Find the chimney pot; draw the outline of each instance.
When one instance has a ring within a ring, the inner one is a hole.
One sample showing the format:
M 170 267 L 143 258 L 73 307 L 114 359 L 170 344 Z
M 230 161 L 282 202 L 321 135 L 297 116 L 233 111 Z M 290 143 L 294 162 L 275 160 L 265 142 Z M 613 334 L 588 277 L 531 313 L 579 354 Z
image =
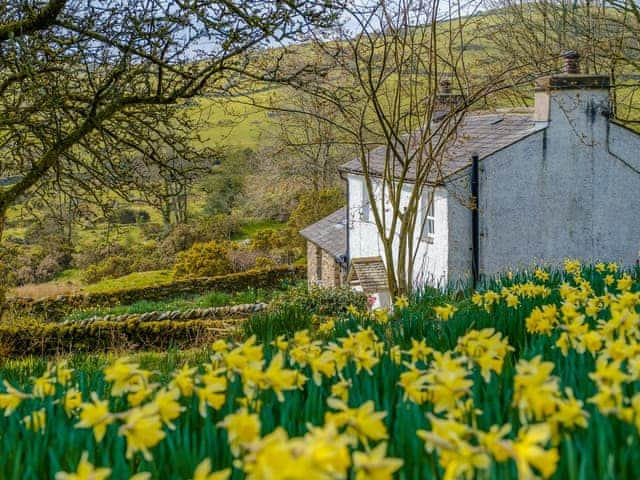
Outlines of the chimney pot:
M 563 69 L 565 74 L 580 74 L 580 69 L 579 64 L 580 56 L 578 52 L 572 50 L 570 51 L 566 51 L 562 53 L 563 60 L 564 64 L 564 68 Z
M 439 85 L 439 89 L 441 94 L 450 94 L 451 92 L 451 83 L 448 79 L 444 79 L 440 81 Z

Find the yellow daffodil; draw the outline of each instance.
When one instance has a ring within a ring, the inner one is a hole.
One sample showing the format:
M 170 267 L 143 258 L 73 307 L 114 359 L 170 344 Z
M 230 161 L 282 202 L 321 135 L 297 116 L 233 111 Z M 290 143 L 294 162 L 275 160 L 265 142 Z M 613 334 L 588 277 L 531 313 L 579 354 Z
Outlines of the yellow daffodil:
M 230 469 L 225 469 L 221 471 L 217 472 L 211 472 L 211 462 L 208 457 L 199 464 L 194 472 L 193 480 L 227 480 L 230 476 L 231 472 Z
M 194 380 L 194 376 L 198 368 L 192 368 L 186 363 L 180 370 L 176 370 L 173 374 L 173 377 L 171 382 L 171 386 L 174 386 L 179 389 L 180 393 L 183 397 L 190 397 L 193 395 L 195 386 Z
M 219 425 L 227 429 L 230 448 L 234 456 L 238 456 L 243 445 L 250 444 L 259 438 L 261 425 L 258 415 L 248 413 L 244 408 L 237 412 L 226 416 L 224 420 Z
M 162 421 L 169 429 L 174 430 L 176 426 L 171 422 L 179 417 L 181 413 L 185 408 L 180 405 L 178 401 L 180 397 L 180 391 L 176 388 L 171 388 L 169 389 L 162 389 L 155 395 L 154 402 L 157 406 L 159 415 Z
M 30 398 L 30 395 L 24 393 L 18 390 L 12 386 L 5 380 L 3 383 L 7 393 L 0 393 L 0 409 L 4 410 L 4 416 L 8 417 L 19 407 L 23 400 Z
M 448 321 L 454 314 L 457 310 L 456 306 L 450 305 L 446 305 L 444 306 L 439 306 L 433 307 L 435 313 L 438 318 L 443 321 Z
M 46 413 L 45 409 L 40 409 L 23 418 L 23 422 L 26 428 L 35 432 L 44 432 L 46 424 Z
M 75 473 L 59 472 L 55 474 L 55 480 L 106 480 L 111 474 L 111 468 L 95 468 L 88 460 L 88 453 L 84 452 L 81 458 Z
M 135 452 L 141 452 L 147 461 L 152 461 L 152 456 L 149 449 L 157 445 L 166 435 L 162 428 L 162 422 L 158 411 L 158 407 L 154 402 L 143 406 L 134 408 L 130 410 L 125 414 L 123 422 L 118 431 L 118 434 L 126 439 L 127 446 L 126 453 L 126 458 L 130 460 Z
M 76 388 L 69 388 L 65 393 L 63 400 L 63 407 L 67 416 L 71 417 L 75 410 L 81 406 L 82 402 L 82 396 L 80 391 Z
M 384 441 L 369 452 L 356 451 L 353 455 L 354 469 L 356 473 L 356 480 L 392 480 L 394 473 L 402 467 L 403 463 L 402 459 L 386 457 L 387 445 Z
M 83 403 L 80 407 L 80 422 L 76 423 L 76 428 L 93 428 L 95 438 L 99 443 L 104 437 L 108 425 L 114 422 L 115 418 L 109 411 L 107 400 L 100 400 L 94 391 L 91 395 L 92 403 Z

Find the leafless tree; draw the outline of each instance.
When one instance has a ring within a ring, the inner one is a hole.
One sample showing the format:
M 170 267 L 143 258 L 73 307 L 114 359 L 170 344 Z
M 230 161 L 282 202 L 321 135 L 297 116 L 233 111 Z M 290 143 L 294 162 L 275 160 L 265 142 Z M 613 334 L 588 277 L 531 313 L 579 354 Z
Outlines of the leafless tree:
M 355 154 L 355 149 L 347 143 L 348 139 L 341 130 L 322 119 L 331 115 L 332 104 L 319 97 L 291 91 L 290 98 L 286 101 L 287 106 L 294 108 L 296 112 L 275 111 L 270 114 L 272 118 L 265 130 L 259 156 L 262 160 L 262 170 L 269 172 L 279 181 L 286 179 L 308 190 L 318 191 L 323 189 L 341 186 L 338 171 L 339 165 Z
M 334 19 L 329 3 L 312 0 L 233 0 L 204 1 L 198 0 L 116 0 L 107 2 L 94 0 L 10 0 L 0 5 L 0 178 L 12 177 L 15 181 L 0 188 L 0 219 L 3 225 L 7 208 L 39 188 L 56 187 L 56 178 L 72 179 L 87 192 L 96 191 L 96 187 L 118 183 L 114 173 L 122 171 L 130 153 L 142 139 L 133 138 L 133 132 L 155 131 L 165 144 L 171 141 L 171 116 L 166 116 L 168 106 L 179 106 L 203 92 L 219 92 L 228 89 L 244 71 L 257 72 L 261 66 L 251 62 L 263 48 L 276 46 L 306 34 L 311 26 L 323 26 Z
M 496 8 L 489 12 L 493 20 L 484 25 L 479 35 L 485 38 L 488 60 L 492 65 L 500 65 L 515 58 L 529 65 L 532 75 L 541 75 L 559 71 L 562 51 L 574 50 L 580 53 L 582 73 L 602 74 L 611 76 L 614 115 L 623 122 L 635 122 L 639 117 L 635 99 L 639 92 L 640 80 L 635 73 L 640 66 L 640 13 L 635 2 L 622 0 L 536 0 L 525 2 L 510 0 L 497 0 L 486 5 Z M 530 100 L 531 92 L 514 89 L 504 96 L 513 104 L 525 104 Z
M 443 0 L 393 0 L 381 2 L 354 2 L 346 10 L 343 24 L 329 41 L 325 36 L 306 46 L 305 56 L 315 58 L 316 76 L 299 77 L 287 84 L 327 105 L 324 112 L 300 108 L 285 101 L 270 108 L 286 112 L 303 112 L 336 128 L 345 144 L 355 149 L 355 155 L 366 186 L 368 204 L 380 238 L 391 292 L 396 295 L 411 292 L 418 249 L 417 233 L 427 228 L 426 208 L 419 207 L 426 201 L 432 204 L 434 187 L 440 184 L 447 159 L 447 147 L 456 139 L 457 129 L 468 110 L 484 104 L 489 96 L 511 85 L 522 70 L 518 58 L 496 70 L 484 69 L 483 58 L 471 48 L 477 39 L 474 35 L 476 23 L 482 21 L 478 4 L 464 4 Z M 452 92 L 444 97 L 439 93 L 444 83 Z M 525 75 L 516 82 L 531 80 Z M 350 211 L 352 218 L 360 212 Z

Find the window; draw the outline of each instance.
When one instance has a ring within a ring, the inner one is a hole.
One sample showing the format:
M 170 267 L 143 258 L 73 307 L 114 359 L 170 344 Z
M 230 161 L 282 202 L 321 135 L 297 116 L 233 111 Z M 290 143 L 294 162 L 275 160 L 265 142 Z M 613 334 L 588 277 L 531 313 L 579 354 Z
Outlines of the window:
M 323 256 L 321 248 L 316 246 L 316 283 L 321 285 L 322 281 L 322 274 L 323 276 L 322 267 L 322 258 Z
M 371 220 L 371 207 L 368 194 L 366 181 L 363 177 L 361 184 L 361 197 L 362 205 L 360 217 L 361 221 L 370 222 Z
M 435 196 L 428 193 L 430 192 L 423 192 L 421 199 L 422 224 L 421 225 L 421 239 L 424 240 L 432 241 L 435 235 L 435 210 L 434 206 L 435 202 Z

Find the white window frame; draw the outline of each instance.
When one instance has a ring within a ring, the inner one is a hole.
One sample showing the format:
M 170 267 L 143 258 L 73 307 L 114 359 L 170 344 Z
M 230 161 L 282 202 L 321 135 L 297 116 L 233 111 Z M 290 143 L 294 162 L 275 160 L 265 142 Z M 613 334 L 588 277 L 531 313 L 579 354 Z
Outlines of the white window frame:
M 421 197 L 421 220 L 422 218 L 420 240 L 424 241 L 433 242 L 436 232 L 435 219 L 435 192 L 423 191 Z M 429 200 L 430 192 L 433 196 L 430 203 Z

